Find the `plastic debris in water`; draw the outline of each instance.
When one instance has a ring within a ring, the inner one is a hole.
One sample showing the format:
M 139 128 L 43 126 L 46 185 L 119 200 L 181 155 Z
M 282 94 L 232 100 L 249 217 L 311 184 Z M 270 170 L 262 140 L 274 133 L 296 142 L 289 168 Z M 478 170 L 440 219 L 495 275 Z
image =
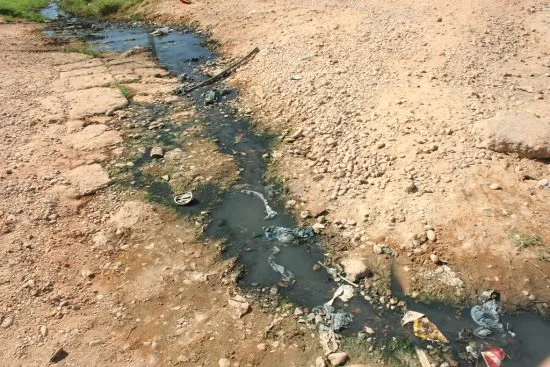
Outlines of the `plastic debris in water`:
M 292 228 L 278 227 L 267 227 L 265 230 L 265 234 L 266 238 L 272 240 L 276 240 L 282 243 L 291 243 L 297 240 L 302 239 L 306 239 L 312 237 L 315 233 L 312 227 L 298 228 L 290 229 Z
M 272 253 L 268 258 L 268 263 L 271 268 L 276 272 L 281 274 L 282 278 L 282 280 L 290 286 L 294 283 L 295 279 L 294 275 L 291 271 L 280 265 L 275 262 L 275 256 L 280 252 L 279 248 L 275 246 Z
M 265 207 L 266 213 L 267 214 L 264 218 L 265 220 L 273 218 L 277 215 L 277 212 L 272 209 L 269 204 L 267 200 L 261 193 L 251 190 L 242 190 L 241 192 L 248 195 L 254 195 L 261 199 Z
M 496 299 L 491 299 L 483 304 L 472 307 L 471 312 L 471 316 L 474 322 L 476 322 L 480 326 L 484 328 L 494 329 L 498 329 L 502 330 L 503 326 L 499 322 L 500 305 Z
M 481 352 L 481 354 L 485 363 L 488 367 L 498 367 L 502 365 L 502 362 L 505 358 L 505 354 L 503 350 L 500 348 L 496 347 L 490 349 L 486 351 Z
M 431 322 L 424 314 L 414 311 L 408 311 L 401 320 L 402 327 L 408 323 L 413 322 L 413 330 L 415 335 L 421 339 L 426 340 L 448 343 L 448 339 L 443 335 L 436 325 Z
M 332 305 L 335 299 L 338 298 L 342 300 L 344 302 L 348 302 L 354 295 L 354 288 L 350 285 L 341 285 L 335 292 L 333 295 L 332 299 L 328 301 L 325 305 Z
M 418 319 L 413 322 L 413 328 L 415 336 L 419 337 L 420 339 L 438 342 L 448 343 L 447 339 L 441 332 L 434 323 L 433 323 L 426 317 Z

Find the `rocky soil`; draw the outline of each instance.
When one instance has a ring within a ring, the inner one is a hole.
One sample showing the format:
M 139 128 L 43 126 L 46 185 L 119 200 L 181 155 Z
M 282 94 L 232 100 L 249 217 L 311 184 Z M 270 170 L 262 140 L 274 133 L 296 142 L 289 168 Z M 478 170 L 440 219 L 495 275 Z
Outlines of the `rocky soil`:
M 396 269 L 407 294 L 425 298 L 464 299 L 487 289 L 499 289 L 510 309 L 527 306 L 547 313 L 550 298 L 549 261 L 550 232 L 547 220 L 550 210 L 548 131 L 550 127 L 549 81 L 550 73 L 550 9 L 544 1 L 498 1 L 443 3 L 439 1 L 339 2 L 324 0 L 314 2 L 238 0 L 219 2 L 198 0 L 189 5 L 166 0 L 147 0 L 135 10 L 150 19 L 177 23 L 194 21 L 221 42 L 221 50 L 236 57 L 257 45 L 261 51 L 254 60 L 239 70 L 230 80 L 241 87 L 241 105 L 261 127 L 279 133 L 281 143 L 273 154 L 275 168 L 291 190 L 290 205 L 298 212 L 309 211 L 318 228 L 333 235 L 334 257 L 362 259 L 373 268 L 387 271 L 389 260 L 376 255 L 385 244 L 398 253 Z M 525 135 L 516 138 L 513 128 L 501 131 L 499 119 L 509 110 Z M 510 131 L 513 137 L 498 135 Z
M 149 202 L 146 193 L 135 180 L 137 171 L 141 177 L 167 180 L 172 187 L 194 187 L 206 182 L 228 186 L 236 176 L 236 168 L 232 159 L 217 152 L 216 147 L 194 128 L 184 131 L 177 141 L 185 148 L 163 151 L 164 158 L 152 158 L 144 151 L 155 142 L 155 134 L 162 129 L 163 121 L 157 121 L 150 111 L 157 109 L 171 111 L 165 118 L 175 123 L 190 123 L 195 112 L 191 103 L 171 94 L 179 85 L 154 63 L 148 54 L 140 51 L 94 58 L 78 53 L 63 53 L 56 41 L 42 39 L 38 26 L 17 24 L 0 24 L 0 102 L 0 134 L 3 152 L 0 164 L 0 295 L 0 353 L 3 366 L 43 366 L 52 363 L 61 366 L 267 366 L 281 365 L 302 366 L 313 363 L 320 354 L 316 335 L 294 323 L 294 307 L 275 300 L 266 309 L 254 296 L 242 294 L 235 284 L 236 271 L 233 261 L 220 258 L 218 244 L 199 239 L 202 229 L 202 216 L 180 217 L 165 206 Z M 119 87 L 121 83 L 134 94 L 131 107 Z

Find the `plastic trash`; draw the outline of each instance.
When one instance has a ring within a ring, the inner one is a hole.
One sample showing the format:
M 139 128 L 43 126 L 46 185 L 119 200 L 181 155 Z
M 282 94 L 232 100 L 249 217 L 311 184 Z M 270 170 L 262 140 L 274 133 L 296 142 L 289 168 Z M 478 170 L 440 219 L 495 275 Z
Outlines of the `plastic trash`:
M 267 200 L 261 193 L 251 190 L 242 190 L 241 192 L 248 195 L 254 195 L 261 199 L 265 207 L 266 213 L 266 217 L 264 217 L 265 220 L 273 218 L 277 215 L 277 212 L 272 209 L 269 204 Z
M 486 351 L 481 352 L 481 354 L 485 363 L 487 367 L 498 367 L 502 365 L 502 362 L 505 358 L 505 354 L 503 350 L 500 348 L 496 347 L 490 349 Z
M 415 336 L 419 337 L 420 339 L 439 342 L 448 343 L 448 339 L 443 335 L 436 325 L 431 322 L 425 315 L 419 312 L 413 311 L 408 311 L 404 316 L 401 321 L 402 326 L 403 326 L 413 321 L 413 329 Z
M 265 237 L 271 240 L 276 240 L 282 243 L 291 243 L 297 240 L 302 239 L 306 239 L 312 237 L 315 233 L 312 227 L 298 228 L 293 229 L 282 227 L 267 227 L 265 230 Z
M 433 323 L 426 317 L 424 317 L 413 321 L 413 328 L 415 336 L 419 337 L 420 339 L 438 342 L 448 343 L 447 339 L 441 332 L 434 323 Z
M 407 324 L 423 317 L 425 317 L 425 314 L 419 312 L 413 311 L 407 311 L 401 321 L 401 325 L 403 326 Z
M 276 272 L 281 274 L 282 278 L 282 280 L 290 286 L 291 285 L 295 282 L 295 277 L 293 273 L 292 272 L 281 265 L 277 264 L 275 261 L 275 256 L 280 252 L 279 248 L 275 246 L 272 253 L 268 258 L 268 263 L 271 268 Z
M 176 195 L 174 197 L 174 203 L 181 206 L 188 205 L 193 199 L 193 195 L 191 191 L 185 193 Z
M 492 333 L 493 332 L 489 329 L 484 327 L 479 327 L 473 331 L 473 334 L 478 337 L 483 338 L 490 336 Z
M 328 305 L 332 306 L 333 303 L 336 298 L 340 299 L 344 302 L 348 302 L 354 295 L 354 288 L 350 285 L 341 285 L 335 292 L 333 295 L 332 299 L 328 301 L 324 306 Z
M 474 322 L 475 322 L 480 326 L 484 328 L 493 329 L 497 329 L 502 330 L 503 328 L 502 324 L 499 323 L 499 315 L 501 311 L 500 305 L 496 299 L 490 299 L 490 300 L 481 305 L 474 306 L 471 310 L 471 316 Z

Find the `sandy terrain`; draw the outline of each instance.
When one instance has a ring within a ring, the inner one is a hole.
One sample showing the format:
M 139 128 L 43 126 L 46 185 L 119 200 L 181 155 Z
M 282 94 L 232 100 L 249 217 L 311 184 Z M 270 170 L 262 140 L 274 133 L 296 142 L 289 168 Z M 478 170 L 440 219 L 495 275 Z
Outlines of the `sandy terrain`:
M 82 54 L 58 52 L 59 46 L 43 40 L 33 25 L 0 24 L 0 97 L 2 108 L 0 123 L 3 157 L 0 167 L 0 252 L 0 353 L 3 366 L 45 366 L 60 347 L 69 354 L 55 365 L 62 366 L 230 366 L 266 366 L 283 365 L 302 366 L 313 362 L 319 354 L 317 336 L 294 323 L 294 308 L 280 304 L 277 313 L 262 312 L 259 303 L 236 288 L 234 263 L 220 258 L 217 244 L 198 240 L 203 226 L 194 220 L 177 217 L 165 207 L 147 202 L 143 191 L 123 184 L 134 157 L 141 154 L 145 145 L 137 137 L 139 132 L 146 139 L 149 125 L 156 122 L 141 109 L 125 108 L 127 101 L 113 82 L 122 82 L 135 93 L 134 100 L 161 105 L 169 104 L 177 111 L 176 122 L 194 115 L 192 105 L 170 94 L 178 85 L 144 53 L 133 55 L 110 55 L 96 59 Z M 142 171 L 162 175 L 169 169 L 193 174 L 173 177 L 171 184 L 189 187 L 207 178 L 221 185 L 230 184 L 236 169 L 231 159 L 216 152 L 211 142 L 191 134 L 186 145 L 190 152 L 183 161 L 176 150 L 166 154 L 165 164 L 148 159 Z
M 380 261 L 372 251 L 373 245 L 387 244 L 400 254 L 397 268 L 407 292 L 427 298 L 464 298 L 490 288 L 502 290 L 505 302 L 513 308 L 528 305 L 547 310 L 550 291 L 548 252 L 550 233 L 548 224 L 550 191 L 539 184 L 550 177 L 548 160 L 525 159 L 514 153 L 498 153 L 485 148 L 474 123 L 494 116 L 501 110 L 533 113 L 548 132 L 550 115 L 549 91 L 550 11 L 544 1 L 495 1 L 444 3 L 437 1 L 336 2 L 332 1 L 278 1 L 238 0 L 221 2 L 196 0 L 189 6 L 170 0 L 147 0 L 136 9 L 149 19 L 172 22 L 195 22 L 221 42 L 221 50 L 236 57 L 257 45 L 261 50 L 257 57 L 233 76 L 230 82 L 241 86 L 241 104 L 261 127 L 281 135 L 281 144 L 274 153 L 275 167 L 290 189 L 297 213 L 306 210 L 313 214 L 328 210 L 323 227 L 337 236 L 333 247 L 336 257 L 364 258 L 377 267 Z M 433 259 L 448 261 L 451 281 L 446 281 Z

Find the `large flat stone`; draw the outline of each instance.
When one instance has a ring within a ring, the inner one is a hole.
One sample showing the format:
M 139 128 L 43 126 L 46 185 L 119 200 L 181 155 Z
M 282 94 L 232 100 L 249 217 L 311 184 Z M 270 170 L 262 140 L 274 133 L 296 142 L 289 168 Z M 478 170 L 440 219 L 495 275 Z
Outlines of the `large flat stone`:
M 65 93 L 64 95 L 69 107 L 69 118 L 77 119 L 98 114 L 103 114 L 107 111 L 124 107 L 127 103 L 126 99 L 117 88 L 100 87 L 90 88 L 91 89 L 79 90 Z
M 76 196 L 83 196 L 92 194 L 109 185 L 111 181 L 107 172 L 100 164 L 92 164 L 90 165 L 83 165 L 63 174 L 63 177 L 69 180 L 76 191 Z
M 92 74 L 75 76 L 68 78 L 68 85 L 71 90 L 87 89 L 88 88 L 105 86 L 111 83 L 115 83 L 115 80 L 110 74 L 106 73 L 95 73 L 97 74 Z
M 110 130 L 107 130 L 107 126 L 102 124 L 94 124 L 86 127 L 80 131 L 73 133 L 62 138 L 63 143 L 75 149 L 82 150 L 87 150 L 98 149 L 122 142 L 122 138 L 118 132 Z
M 531 113 L 520 111 L 502 111 L 497 113 L 494 117 L 476 122 L 475 127 L 482 141 L 483 146 L 493 151 L 505 153 L 516 153 L 523 157 L 539 159 L 545 159 L 550 158 L 550 119 L 546 118 L 540 118 Z

